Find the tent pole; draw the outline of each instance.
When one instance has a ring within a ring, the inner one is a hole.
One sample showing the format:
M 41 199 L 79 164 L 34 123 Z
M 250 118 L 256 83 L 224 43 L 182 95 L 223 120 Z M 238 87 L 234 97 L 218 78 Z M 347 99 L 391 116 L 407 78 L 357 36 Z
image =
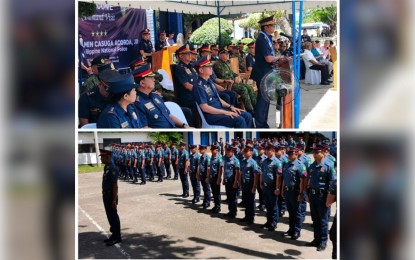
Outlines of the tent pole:
M 216 1 L 217 8 L 217 12 L 219 27 L 219 46 L 223 45 L 222 44 L 221 30 L 220 15 L 220 10 L 219 1 Z
M 297 56 L 298 54 L 297 63 L 297 76 L 298 80 L 296 83 L 296 88 L 298 92 L 297 97 L 294 102 L 294 110 L 295 108 L 294 117 L 294 121 L 295 119 L 294 126 L 295 128 L 299 128 L 300 120 L 300 106 L 301 102 L 300 83 L 299 81 L 301 76 L 300 69 L 300 64 L 301 44 L 301 40 L 300 33 L 302 29 L 303 6 L 303 1 L 302 0 L 300 1 L 299 16 L 299 25 L 298 30 L 299 32 L 297 42 Z

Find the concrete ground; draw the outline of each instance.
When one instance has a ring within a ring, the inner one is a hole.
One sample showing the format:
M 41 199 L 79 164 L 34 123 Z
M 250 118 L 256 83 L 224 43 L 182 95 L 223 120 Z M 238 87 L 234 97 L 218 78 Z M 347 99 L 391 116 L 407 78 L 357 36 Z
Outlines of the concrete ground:
M 309 130 L 330 129 L 338 129 L 338 119 L 337 115 L 338 107 L 338 90 L 331 90 L 334 85 L 315 85 L 305 84 L 303 79 L 299 82 L 301 87 L 300 92 L 300 128 Z M 276 116 L 276 107 L 272 104 L 269 110 L 268 119 L 268 123 L 271 128 L 275 128 Z
M 329 240 L 326 251 L 319 252 L 313 247 L 304 247 L 305 243 L 313 239 L 310 215 L 308 211 L 300 238 L 296 241 L 281 237 L 282 233 L 288 230 L 288 211 L 281 220 L 275 232 L 260 229 L 260 225 L 266 222 L 265 212 L 257 212 L 254 225 L 248 226 L 238 220 L 244 216 L 244 209 L 238 207 L 238 215 L 236 220 L 229 220 L 223 217 L 221 213 L 227 213 L 227 204 L 222 204 L 222 212 L 218 215 L 213 215 L 199 205 L 191 205 L 191 198 L 181 198 L 181 185 L 179 180 L 166 180 L 161 183 L 149 182 L 144 186 L 123 181 L 119 181 L 119 199 L 118 212 L 120 216 L 123 242 L 116 246 L 106 247 L 103 241 L 109 233 L 109 228 L 102 202 L 101 192 L 102 172 L 78 174 L 78 258 L 211 258 L 238 258 L 242 259 L 251 258 L 331 258 L 332 244 Z M 225 199 L 224 186 L 222 186 L 222 199 Z M 331 212 L 333 217 L 335 210 L 334 205 Z

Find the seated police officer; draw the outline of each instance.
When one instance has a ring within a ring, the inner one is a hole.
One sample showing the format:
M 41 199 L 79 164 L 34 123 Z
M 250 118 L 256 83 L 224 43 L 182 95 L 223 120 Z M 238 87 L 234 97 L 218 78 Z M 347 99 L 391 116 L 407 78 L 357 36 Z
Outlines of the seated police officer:
M 191 108 L 195 107 L 192 92 L 193 86 L 198 77 L 197 73 L 190 63 L 191 59 L 191 53 L 189 47 L 185 45 L 181 47 L 176 51 L 176 56 L 180 62 L 179 62 L 175 71 L 175 77 L 179 83 L 177 87 L 177 92 L 180 106 L 188 107 Z
M 78 101 L 78 111 L 79 121 L 80 127 L 89 123 L 96 123 L 102 110 L 105 108 L 108 103 L 108 94 L 107 90 L 106 83 L 109 79 L 118 76 L 119 74 L 117 71 L 109 69 L 110 68 L 109 64 L 98 66 L 99 73 L 98 76 L 99 84 L 91 90 L 82 94 L 81 95 Z
M 213 83 L 210 79 L 212 72 L 212 65 L 206 56 L 195 62 L 195 67 L 199 73 L 199 77 L 193 89 L 193 96 L 203 112 L 207 122 L 213 125 L 219 125 L 236 128 L 252 128 L 252 116 L 243 110 L 230 105 L 221 99 L 220 98 L 216 89 L 213 85 Z
M 152 92 L 155 86 L 155 82 L 154 75 L 148 66 L 143 66 L 138 69 L 132 72 L 135 81 L 138 85 L 136 102 L 134 104 L 138 111 L 143 127 L 160 128 L 173 128 L 177 127 L 186 128 L 191 128 L 185 123 L 184 123 L 176 117 L 170 113 L 169 109 L 165 105 L 163 99 L 158 95 Z
M 135 88 L 138 86 L 134 82 L 133 76 L 129 74 L 125 74 L 123 75 L 119 75 L 113 78 L 108 79 L 109 90 L 109 98 L 110 104 L 104 110 L 100 116 L 97 123 L 97 128 L 141 128 L 143 127 L 138 117 L 138 113 L 136 109 L 132 104 L 136 101 L 136 92 Z

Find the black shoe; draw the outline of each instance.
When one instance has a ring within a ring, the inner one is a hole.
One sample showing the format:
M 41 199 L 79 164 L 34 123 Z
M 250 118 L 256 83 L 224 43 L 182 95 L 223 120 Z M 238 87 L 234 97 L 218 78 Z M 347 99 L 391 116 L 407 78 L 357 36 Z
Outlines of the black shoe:
M 285 211 L 281 211 L 279 214 L 279 217 L 282 217 L 285 213 Z
M 236 216 L 236 214 L 234 213 L 229 212 L 223 216 L 228 217 L 231 219 L 234 219 Z
M 196 199 L 192 199 L 192 204 L 195 204 L 196 203 Z
M 242 222 L 248 222 L 248 221 L 247 217 L 245 217 L 239 220 Z
M 147 183 L 145 182 L 141 182 L 140 185 L 145 185 Z
M 321 82 L 320 85 L 330 85 L 330 83 L 326 81 L 325 82 Z
M 215 208 L 210 209 L 210 212 L 215 213 L 217 213 L 217 208 L 213 207 Z
M 296 240 L 300 237 L 301 237 L 300 233 L 295 233 L 291 238 L 292 240 Z
M 196 198 L 195 201 L 195 203 L 199 203 L 200 202 L 200 198 Z
M 156 181 L 158 182 L 163 182 L 163 179 L 159 179 L 159 180 Z
M 186 198 L 189 197 L 189 194 L 186 194 L 182 197 Z
M 110 237 L 102 241 L 106 243 L 112 240 L 113 240 L 113 236 L 111 235 Z
M 276 227 L 269 226 L 268 229 L 268 231 L 275 231 Z
M 245 204 L 245 203 L 246 202 L 242 201 L 237 205 L 240 207 L 246 207 Z
M 318 247 L 319 245 L 320 244 L 316 241 L 314 240 L 310 242 L 307 242 L 305 245 L 305 246 L 310 247 Z
M 107 242 L 106 245 L 107 246 L 111 246 L 118 243 L 122 242 L 122 239 L 120 238 L 118 239 L 113 239 Z
M 264 229 L 269 228 L 269 224 L 267 223 L 266 223 L 262 225 L 261 226 L 260 228 Z
M 254 224 L 254 220 L 249 220 L 248 222 L 247 220 L 247 225 L 251 225 Z
M 259 208 L 260 211 L 265 211 L 265 206 L 264 205 L 260 205 Z
M 326 244 L 321 244 L 317 247 L 317 251 L 324 251 L 326 248 Z
M 177 176 L 176 178 L 175 176 L 174 180 L 178 180 Z

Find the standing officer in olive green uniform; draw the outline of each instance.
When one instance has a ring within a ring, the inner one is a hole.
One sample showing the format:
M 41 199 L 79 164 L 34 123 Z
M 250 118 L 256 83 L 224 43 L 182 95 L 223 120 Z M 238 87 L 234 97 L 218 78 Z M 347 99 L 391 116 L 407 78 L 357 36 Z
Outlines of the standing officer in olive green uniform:
M 241 97 L 245 107 L 245 110 L 254 115 L 254 108 L 256 104 L 256 96 L 254 91 L 252 87 L 243 83 L 241 78 L 237 74 L 233 72 L 228 62 L 229 60 L 229 54 L 226 48 L 221 48 L 219 51 L 219 60 L 214 64 L 213 68 L 218 78 L 225 80 L 230 86 L 231 84 L 231 89 L 238 93 Z

